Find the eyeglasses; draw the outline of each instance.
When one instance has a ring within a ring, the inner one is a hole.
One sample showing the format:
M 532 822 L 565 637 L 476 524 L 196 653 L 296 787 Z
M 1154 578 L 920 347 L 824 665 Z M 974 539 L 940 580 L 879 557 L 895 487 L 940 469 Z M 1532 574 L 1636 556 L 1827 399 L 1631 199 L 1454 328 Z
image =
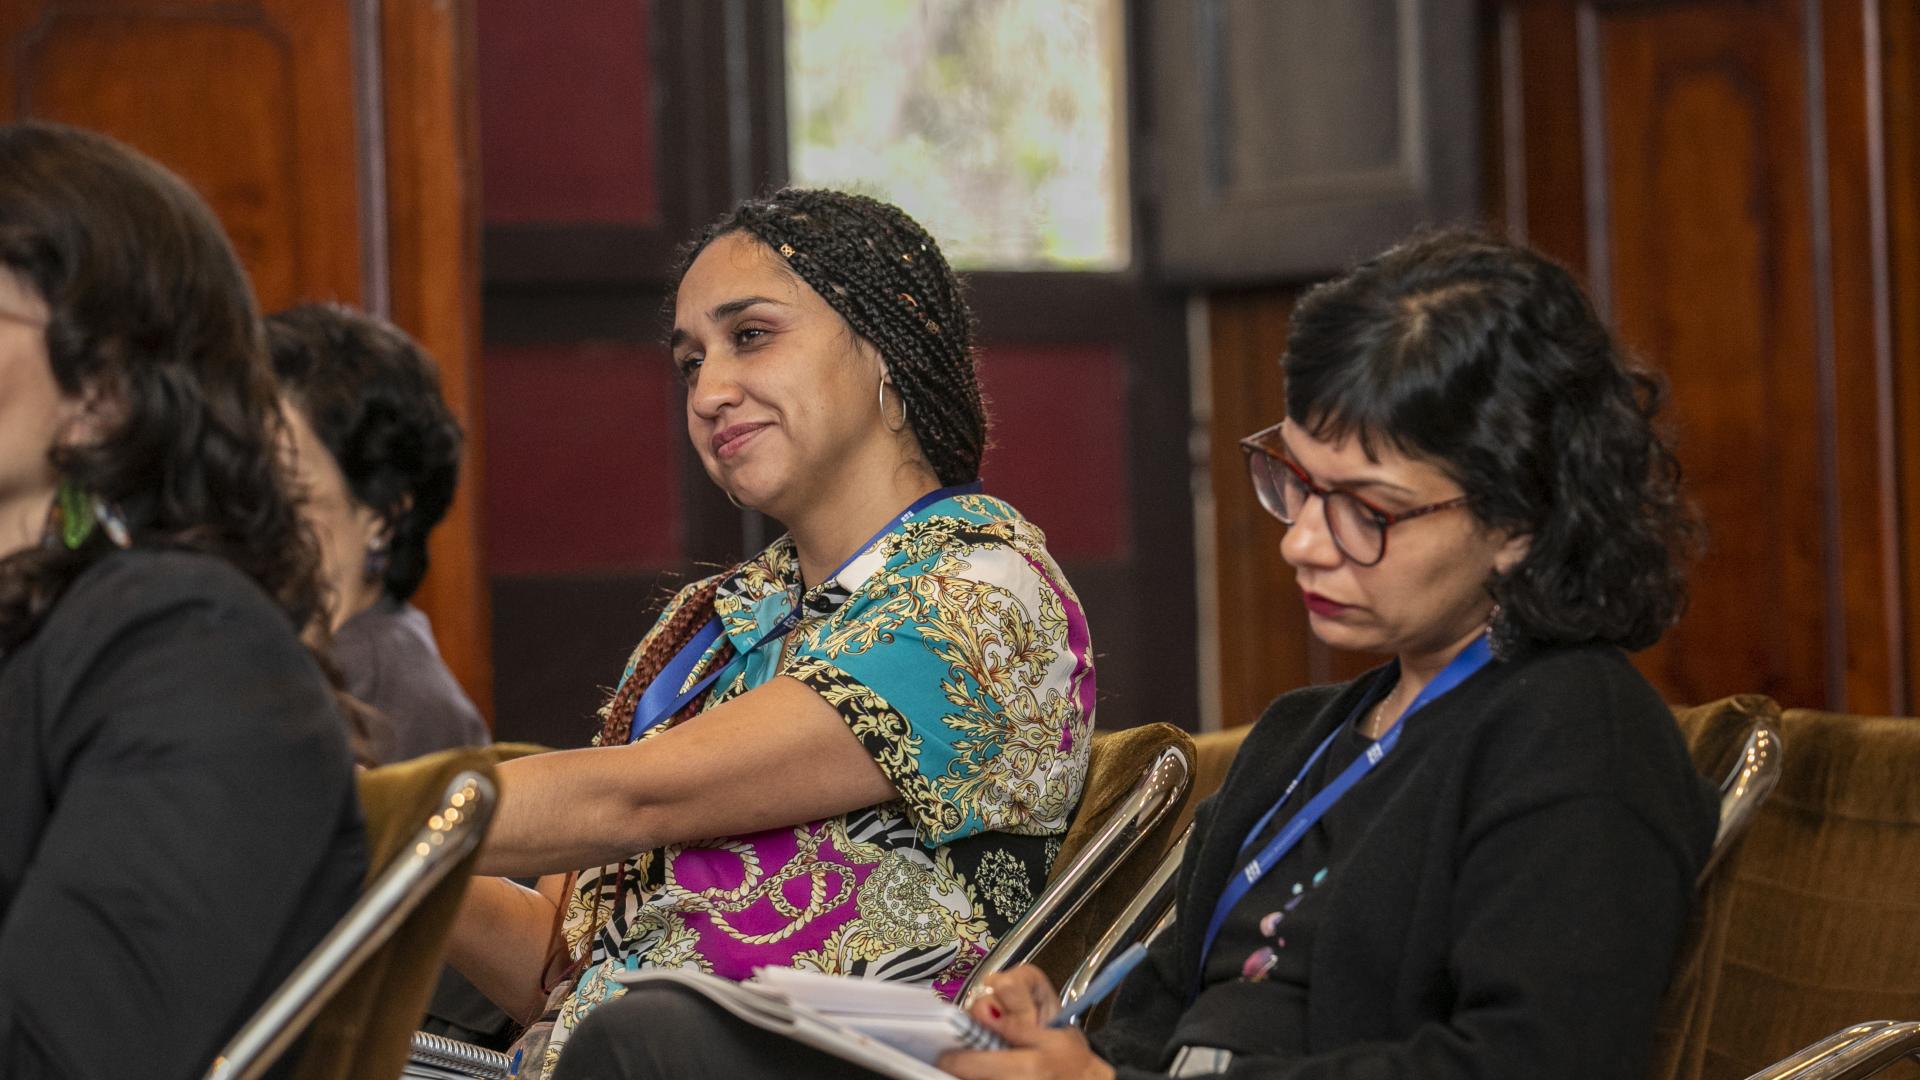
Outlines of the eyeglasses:
M 1350 561 L 1364 568 L 1378 564 L 1386 554 L 1388 529 L 1393 525 L 1428 514 L 1463 506 L 1469 501 L 1465 495 L 1398 513 L 1389 512 L 1348 491 L 1323 487 L 1310 478 L 1304 470 L 1287 455 L 1279 434 L 1284 422 L 1242 439 L 1239 444 L 1246 457 L 1250 476 L 1260 504 L 1279 521 L 1290 526 L 1297 522 L 1310 496 L 1323 498 L 1328 528 L 1336 548 Z

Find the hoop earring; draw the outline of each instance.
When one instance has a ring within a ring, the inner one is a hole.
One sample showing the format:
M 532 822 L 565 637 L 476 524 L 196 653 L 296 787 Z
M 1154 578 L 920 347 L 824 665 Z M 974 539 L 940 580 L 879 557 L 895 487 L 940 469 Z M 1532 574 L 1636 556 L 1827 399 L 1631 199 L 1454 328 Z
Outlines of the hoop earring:
M 743 511 L 748 511 L 750 508 L 738 501 L 729 490 L 722 487 L 723 493 L 731 504 L 737 509 Z
M 909 406 L 906 398 L 896 390 L 897 395 L 901 402 L 901 418 L 898 427 L 888 421 L 885 405 L 885 391 L 888 381 L 884 370 L 879 384 L 877 398 L 878 409 L 884 426 L 889 432 L 897 434 L 907 429 L 909 421 Z

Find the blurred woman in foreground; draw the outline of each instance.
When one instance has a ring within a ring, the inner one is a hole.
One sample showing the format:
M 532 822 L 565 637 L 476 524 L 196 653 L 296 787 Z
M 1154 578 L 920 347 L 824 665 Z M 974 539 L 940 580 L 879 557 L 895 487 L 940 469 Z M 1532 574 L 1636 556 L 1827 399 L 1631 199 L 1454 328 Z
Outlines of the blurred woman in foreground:
M 367 870 L 361 819 L 335 694 L 298 635 L 318 608 L 313 551 L 276 469 L 279 417 L 256 307 L 247 280 L 211 212 L 183 183 L 152 162 L 108 138 L 50 124 L 0 126 L 0 823 L 0 1074 L 12 1079 L 194 1076 L 357 896 Z

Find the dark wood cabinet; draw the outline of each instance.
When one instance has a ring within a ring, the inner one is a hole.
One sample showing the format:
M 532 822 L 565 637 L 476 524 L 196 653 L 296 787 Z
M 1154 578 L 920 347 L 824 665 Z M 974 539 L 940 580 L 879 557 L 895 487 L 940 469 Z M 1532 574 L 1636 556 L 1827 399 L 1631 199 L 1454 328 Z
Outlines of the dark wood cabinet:
M 1151 190 L 1158 214 L 1153 247 L 1163 277 L 1177 282 L 1258 282 L 1326 274 L 1396 239 L 1422 223 L 1473 217 L 1480 206 L 1474 0 L 1342 0 L 1338 3 L 1277 3 L 1266 0 L 1158 0 L 1149 4 L 1146 26 L 1154 126 Z

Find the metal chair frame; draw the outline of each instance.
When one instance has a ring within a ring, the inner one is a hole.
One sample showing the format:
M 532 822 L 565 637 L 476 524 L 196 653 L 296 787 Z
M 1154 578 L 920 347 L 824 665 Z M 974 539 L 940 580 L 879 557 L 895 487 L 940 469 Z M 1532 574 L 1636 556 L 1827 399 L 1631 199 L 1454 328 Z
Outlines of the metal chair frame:
M 1030 961 L 1127 858 L 1179 800 L 1189 785 L 1193 769 L 1186 753 L 1178 747 L 1167 747 L 1156 756 L 1126 797 L 1108 816 L 1096 834 L 1065 868 L 1053 877 L 1028 911 L 979 963 L 961 989 L 959 1001 L 986 977 Z
M 1780 781 L 1783 767 L 1781 737 L 1776 727 L 1763 718 L 1753 722 L 1740 753 L 1720 785 L 1721 799 L 1719 822 L 1714 843 L 1698 880 L 1704 882 L 1749 828 L 1766 800 Z
M 1858 1024 L 1834 1033 L 1787 1058 L 1752 1075 L 1748 1080 L 1862 1080 L 1906 1058 L 1920 1060 L 1920 1021 L 1897 1022 L 1881 1020 Z
M 417 834 L 411 846 L 382 869 L 356 903 L 225 1046 L 205 1075 L 206 1080 L 253 1080 L 275 1063 L 346 981 L 400 927 L 415 908 L 482 839 L 497 801 L 493 781 L 470 769 L 454 776 L 437 810 Z

